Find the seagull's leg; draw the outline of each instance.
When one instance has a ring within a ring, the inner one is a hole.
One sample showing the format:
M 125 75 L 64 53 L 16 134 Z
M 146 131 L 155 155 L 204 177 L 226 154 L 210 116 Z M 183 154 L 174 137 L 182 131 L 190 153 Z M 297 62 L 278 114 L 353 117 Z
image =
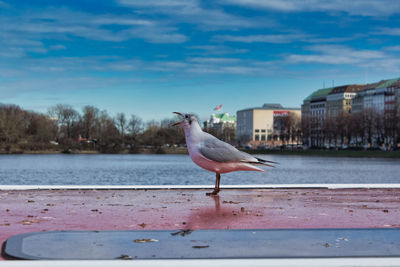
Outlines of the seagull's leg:
M 220 173 L 216 173 L 216 182 L 215 187 L 213 191 L 214 192 L 208 193 L 205 194 L 207 195 L 217 195 L 220 190 L 219 188 L 220 184 Z

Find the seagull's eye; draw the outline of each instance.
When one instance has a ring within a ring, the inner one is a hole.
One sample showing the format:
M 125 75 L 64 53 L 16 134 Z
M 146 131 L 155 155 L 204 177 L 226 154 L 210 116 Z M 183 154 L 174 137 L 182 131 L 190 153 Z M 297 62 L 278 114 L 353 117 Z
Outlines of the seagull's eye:
M 185 115 L 185 118 L 188 119 L 190 117 L 187 115 Z

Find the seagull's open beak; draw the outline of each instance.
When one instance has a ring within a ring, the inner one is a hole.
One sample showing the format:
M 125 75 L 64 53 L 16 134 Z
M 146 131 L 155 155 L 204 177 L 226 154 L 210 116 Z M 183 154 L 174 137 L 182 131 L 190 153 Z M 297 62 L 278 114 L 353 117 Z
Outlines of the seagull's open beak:
M 171 126 L 175 126 L 179 125 L 184 121 L 182 120 L 180 121 L 179 121 L 171 125 Z M 173 113 L 178 115 L 182 117 L 183 119 L 184 115 L 178 112 L 173 112 Z

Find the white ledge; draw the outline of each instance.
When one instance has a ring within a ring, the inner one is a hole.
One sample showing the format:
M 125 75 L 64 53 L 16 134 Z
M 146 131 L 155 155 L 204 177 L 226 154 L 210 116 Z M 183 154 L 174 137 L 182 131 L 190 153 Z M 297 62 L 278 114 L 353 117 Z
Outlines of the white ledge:
M 84 189 L 89 190 L 93 189 L 104 190 L 121 190 L 125 189 L 140 190 L 148 189 L 149 190 L 172 189 L 209 189 L 215 187 L 212 185 L 0 185 L 0 190 L 47 190 L 51 189 L 60 190 L 75 190 Z M 260 184 L 248 185 L 221 185 L 221 189 L 284 189 L 307 188 L 313 189 L 314 188 L 339 189 L 372 188 L 400 188 L 400 184 L 395 183 L 393 184 L 272 184 L 264 185 Z
M 184 267 L 188 266 L 197 267 L 207 266 L 230 267 L 252 266 L 257 267 L 271 266 L 276 267 L 339 267 L 356 267 L 361 266 L 363 267 L 400 266 L 400 258 L 396 257 L 381 258 L 373 257 L 357 257 L 355 258 L 322 258 L 304 259 L 300 258 L 284 259 L 215 259 L 217 260 L 206 259 L 186 260 L 188 259 L 176 260 L 139 260 L 125 261 L 121 260 L 117 261 L 113 260 L 107 261 L 94 261 L 90 260 L 74 261 L 16 261 L 9 261 L 0 263 L 1 266 L 23 267 L 27 266 L 32 267 L 68 267 L 73 266 L 77 267 L 84 266 L 104 267 L 108 266 L 117 267 L 133 266 L 138 267 L 147 267 L 151 266 L 158 267 Z

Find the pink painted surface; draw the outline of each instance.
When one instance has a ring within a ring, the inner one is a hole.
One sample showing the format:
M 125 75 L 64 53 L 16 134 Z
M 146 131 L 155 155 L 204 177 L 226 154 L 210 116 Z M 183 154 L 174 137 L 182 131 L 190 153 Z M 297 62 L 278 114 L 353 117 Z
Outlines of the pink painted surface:
M 210 190 L 190 189 L 176 189 L 172 190 L 6 190 L 0 191 L 0 242 L 2 243 L 10 236 L 26 232 L 60 230 L 117 230 L 188 229 L 263 229 L 310 228 L 400 228 L 400 189 L 223 189 L 218 197 L 207 197 L 204 193 Z

